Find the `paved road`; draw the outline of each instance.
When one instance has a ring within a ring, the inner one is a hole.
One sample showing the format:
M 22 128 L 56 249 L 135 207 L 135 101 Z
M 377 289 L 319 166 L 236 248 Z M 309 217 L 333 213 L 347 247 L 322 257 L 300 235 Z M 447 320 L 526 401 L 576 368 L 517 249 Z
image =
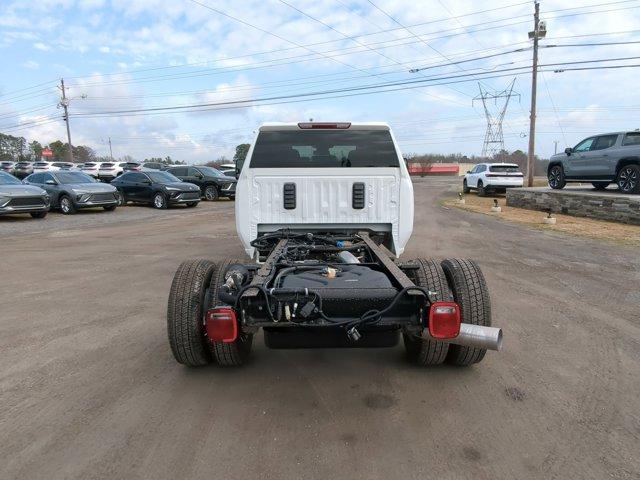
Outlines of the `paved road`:
M 505 328 L 506 350 L 501 353 L 490 352 L 483 363 L 468 369 L 445 367 L 422 369 L 405 364 L 400 346 L 391 350 L 268 351 L 259 339 L 252 363 L 237 371 L 214 367 L 189 370 L 172 361 L 165 334 L 166 297 L 175 267 L 186 257 L 219 257 L 243 254 L 235 237 L 231 202 L 203 203 L 196 210 L 149 216 L 144 222 L 130 220 L 140 207 L 127 207 L 92 226 L 72 225 L 63 231 L 56 226 L 59 217 L 45 220 L 52 228 L 13 237 L 7 230 L 18 224 L 2 224 L 0 305 L 0 478 L 59 479 L 79 478 L 354 479 L 639 478 L 640 466 L 640 322 L 638 313 L 640 257 L 637 250 L 557 235 L 501 222 L 493 218 L 440 207 L 438 201 L 449 188 L 443 179 L 416 181 L 416 225 L 406 256 L 475 257 L 483 267 L 492 293 L 494 322 Z

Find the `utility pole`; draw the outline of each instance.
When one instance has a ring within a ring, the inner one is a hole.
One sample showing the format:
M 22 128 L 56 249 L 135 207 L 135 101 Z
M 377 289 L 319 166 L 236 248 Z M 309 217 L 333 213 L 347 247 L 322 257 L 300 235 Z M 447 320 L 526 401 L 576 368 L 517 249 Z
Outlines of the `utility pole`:
M 68 143 L 67 161 L 73 162 L 72 145 L 71 140 L 68 110 L 69 101 L 66 96 L 64 81 L 61 77 L 61 83 L 59 87 L 62 93 L 62 97 L 59 104 L 64 110 L 64 114 L 63 119 L 65 120 L 67 133 Z
M 554 142 L 554 154 L 557 154 L 557 150 L 558 142 L 560 141 L 556 140 Z
M 112 138 L 108 137 L 108 140 L 110 152 L 110 157 L 113 162 L 113 157 L 112 148 L 111 139 Z
M 532 76 L 531 99 L 530 122 L 529 141 L 527 163 L 527 186 L 532 187 L 533 183 L 535 160 L 535 133 L 536 111 L 537 81 L 538 55 L 538 40 L 546 35 L 546 24 L 539 22 L 539 2 L 535 1 L 534 24 L 534 30 L 529 33 L 529 38 L 533 40 L 533 53 Z

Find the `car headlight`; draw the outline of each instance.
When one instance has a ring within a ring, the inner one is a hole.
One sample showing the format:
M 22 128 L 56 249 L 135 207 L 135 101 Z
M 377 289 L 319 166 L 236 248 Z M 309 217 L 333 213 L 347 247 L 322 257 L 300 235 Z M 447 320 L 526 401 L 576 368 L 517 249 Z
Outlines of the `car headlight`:
M 165 190 L 174 192 L 181 191 L 181 189 L 180 188 L 165 186 Z
M 10 202 L 11 198 L 9 197 L 0 196 L 0 208 L 4 207 Z
M 76 191 L 76 200 L 80 202 L 85 202 L 89 200 L 91 196 L 91 194 L 86 192 L 78 191 Z

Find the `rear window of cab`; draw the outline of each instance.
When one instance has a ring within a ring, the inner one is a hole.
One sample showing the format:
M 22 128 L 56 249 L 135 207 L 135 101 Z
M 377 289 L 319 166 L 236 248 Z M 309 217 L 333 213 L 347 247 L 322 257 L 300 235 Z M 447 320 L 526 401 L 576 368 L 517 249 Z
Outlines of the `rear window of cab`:
M 489 167 L 489 171 L 491 172 L 506 173 L 516 173 L 520 171 L 519 167 L 516 165 L 493 165 Z
M 250 163 L 249 168 L 314 168 L 399 167 L 398 156 L 390 132 L 386 130 L 298 130 L 264 131 L 258 135 Z

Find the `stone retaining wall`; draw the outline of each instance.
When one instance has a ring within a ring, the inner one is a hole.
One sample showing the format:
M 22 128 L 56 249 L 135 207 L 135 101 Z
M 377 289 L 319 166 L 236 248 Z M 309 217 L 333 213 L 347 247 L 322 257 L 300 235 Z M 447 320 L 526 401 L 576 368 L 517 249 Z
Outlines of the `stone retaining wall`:
M 548 188 L 523 188 L 507 190 L 506 199 L 507 206 L 535 210 L 585 217 L 617 222 L 640 225 L 640 195 L 625 195 L 614 192 L 594 192 L 563 190 L 552 190 Z

